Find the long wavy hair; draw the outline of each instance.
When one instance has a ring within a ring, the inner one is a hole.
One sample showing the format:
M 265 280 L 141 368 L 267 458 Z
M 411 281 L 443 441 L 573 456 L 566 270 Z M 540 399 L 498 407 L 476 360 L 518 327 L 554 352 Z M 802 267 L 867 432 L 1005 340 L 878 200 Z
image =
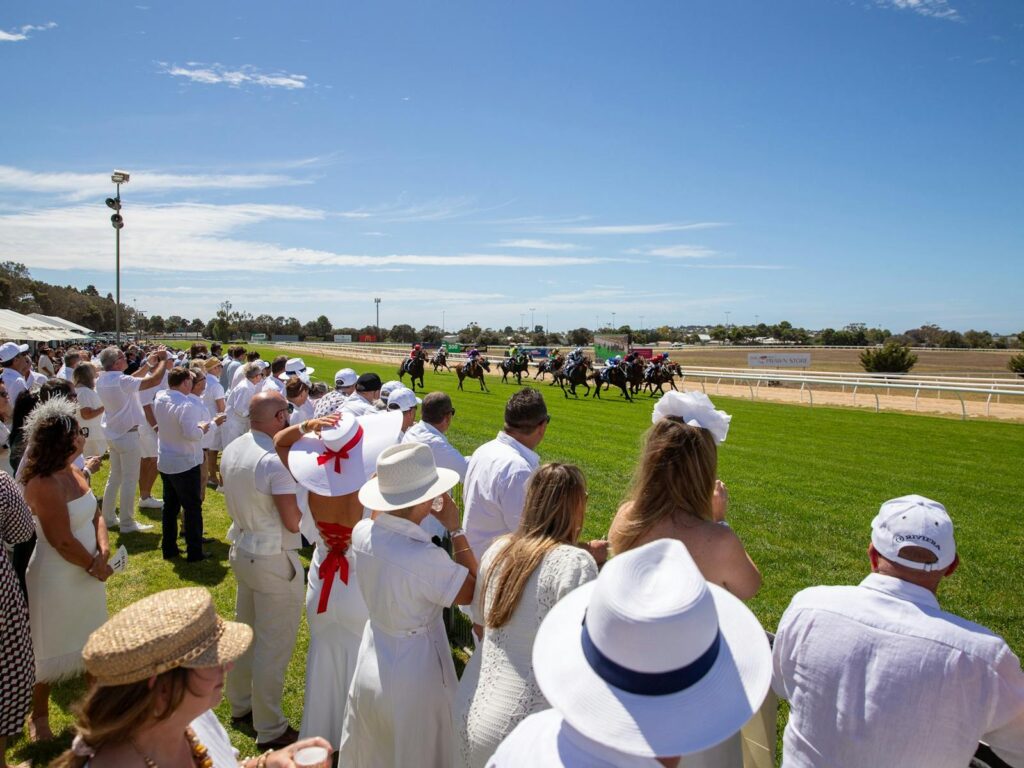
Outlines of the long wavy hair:
M 530 576 L 542 562 L 546 554 L 561 544 L 575 544 L 583 525 L 587 494 L 584 475 L 575 465 L 550 463 L 541 466 L 529 481 L 523 512 L 518 529 L 510 535 L 508 543 L 492 560 L 485 585 L 485 594 L 490 594 L 490 586 L 494 584 L 494 599 L 487 611 L 486 625 L 491 628 L 501 627 L 510 620 L 524 592 Z
M 65 396 L 55 396 L 38 404 L 25 419 L 24 430 L 26 445 L 25 452 L 19 467 L 22 482 L 26 484 L 35 477 L 47 477 L 65 468 L 76 451 L 76 439 L 79 427 L 75 404 Z
M 655 423 L 648 432 L 640 461 L 635 472 L 627 501 L 631 503 L 631 508 L 611 543 L 615 552 L 620 553 L 631 549 L 640 537 L 663 520 L 687 516 L 701 520 L 711 520 L 713 496 L 717 474 L 717 448 L 712 434 L 706 429 L 689 425 L 677 417 L 666 417 Z
M 154 717 L 158 721 L 166 719 L 181 705 L 188 687 L 190 669 L 176 667 L 158 676 L 155 684 L 150 685 L 148 680 L 113 686 L 99 686 L 94 683 L 78 708 L 76 731 L 91 751 L 98 752 L 103 746 L 128 740 Z M 82 768 L 90 758 L 68 749 L 50 764 L 51 768 Z M 162 711 L 156 711 L 157 700 L 165 683 L 169 688 L 169 701 Z

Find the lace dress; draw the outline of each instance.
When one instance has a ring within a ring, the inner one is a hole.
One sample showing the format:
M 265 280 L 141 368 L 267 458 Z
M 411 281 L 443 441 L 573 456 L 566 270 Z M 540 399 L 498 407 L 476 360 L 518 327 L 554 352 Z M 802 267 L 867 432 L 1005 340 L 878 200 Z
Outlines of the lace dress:
M 31 704 L 32 687 L 35 679 L 34 664 L 27 607 L 14 569 L 5 551 L 0 556 L 0 683 L 0 737 L 20 733 Z M 7 473 L 0 473 L 0 532 L 5 548 L 29 540 L 34 532 L 31 513 L 15 481 Z
M 596 578 L 599 570 L 590 554 L 580 548 L 561 544 L 549 552 L 531 576 L 510 621 L 498 629 L 487 628 L 481 645 L 466 667 L 456 695 L 455 714 L 459 765 L 483 768 L 504 738 L 525 718 L 550 706 L 537 685 L 532 666 L 533 642 L 541 622 L 556 602 L 579 586 Z M 480 565 L 474 604 L 475 616 L 484 617 L 495 595 L 495 579 L 484 596 L 483 592 L 494 557 L 509 542 L 506 537 L 495 542 L 485 553 Z

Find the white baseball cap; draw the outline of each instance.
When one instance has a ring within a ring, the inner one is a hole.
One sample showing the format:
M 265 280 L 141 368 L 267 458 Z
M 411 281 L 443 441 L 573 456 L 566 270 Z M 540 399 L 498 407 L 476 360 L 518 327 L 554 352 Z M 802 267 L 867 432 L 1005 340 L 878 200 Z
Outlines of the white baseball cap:
M 335 383 L 346 387 L 355 385 L 358 378 L 356 371 L 350 368 L 344 368 L 336 372 L 335 377 Z
M 380 397 L 386 401 L 387 401 L 391 393 L 401 388 L 405 388 L 405 386 L 400 380 L 391 380 L 386 382 L 381 386 Z
M 422 404 L 422 400 L 416 396 L 413 391 L 405 387 L 400 387 L 392 391 L 388 398 L 388 410 L 399 410 L 404 413 Z
M 952 521 L 943 504 L 919 495 L 908 495 L 884 502 L 872 523 L 872 543 L 876 551 L 886 559 L 912 569 L 925 571 L 944 570 L 954 562 L 956 555 L 956 548 Z M 900 553 L 906 547 L 912 546 L 922 548 L 935 555 L 936 561 L 929 563 L 924 563 L 902 557 Z
M 0 362 L 7 363 L 11 361 L 19 355 L 29 350 L 29 345 L 25 344 L 19 345 L 15 342 L 9 341 L 0 346 Z

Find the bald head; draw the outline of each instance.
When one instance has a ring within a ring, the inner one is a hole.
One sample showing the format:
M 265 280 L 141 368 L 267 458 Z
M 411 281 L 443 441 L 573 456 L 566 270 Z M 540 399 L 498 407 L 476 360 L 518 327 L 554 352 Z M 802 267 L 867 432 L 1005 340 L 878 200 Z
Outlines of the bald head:
M 263 391 L 253 396 L 249 407 L 250 423 L 253 430 L 260 431 L 272 436 L 287 426 L 288 403 L 282 395 L 275 391 Z

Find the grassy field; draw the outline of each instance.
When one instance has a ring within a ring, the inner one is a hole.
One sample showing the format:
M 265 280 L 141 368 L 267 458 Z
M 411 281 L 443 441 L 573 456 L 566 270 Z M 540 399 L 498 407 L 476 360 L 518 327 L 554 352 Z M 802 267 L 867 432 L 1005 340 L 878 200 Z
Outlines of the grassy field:
M 720 449 L 720 477 L 729 485 L 731 500 L 729 519 L 764 575 L 764 586 L 750 604 L 766 628 L 773 629 L 793 594 L 808 585 L 856 583 L 866 574 L 870 521 L 884 499 L 915 492 L 943 501 L 955 520 L 962 567 L 943 587 L 939 597 L 945 608 L 984 624 L 1003 635 L 1017 652 L 1024 650 L 1024 537 L 1020 523 L 1024 494 L 1024 426 L 839 409 L 797 407 L 721 397 L 714 401 L 734 416 L 728 440 Z M 565 400 L 559 389 L 540 385 L 553 418 L 539 452 L 544 461 L 569 461 L 580 466 L 588 478 L 590 501 L 584 536 L 602 537 L 627 488 L 643 433 L 650 423 L 651 403 L 645 398 L 631 405 L 611 393 L 601 402 Z M 222 615 L 231 616 L 235 591 L 224 542 L 210 546 L 216 558 L 201 564 L 165 563 L 159 554 L 159 526 L 146 533 L 112 537 L 114 547 L 123 542 L 131 554 L 128 573 L 111 578 L 107 594 L 111 612 L 152 591 L 196 583 L 212 590 Z M 504 401 L 517 387 L 488 380 L 491 394 L 481 393 L 475 381 L 458 393 L 454 374 L 427 374 L 427 389 L 449 391 L 458 410 L 449 437 L 466 454 L 495 435 L 501 425 Z M 307 630 L 303 625 L 286 684 L 285 709 L 297 728 L 301 717 Z M 70 744 L 71 706 L 83 689 L 80 682 L 58 687 L 50 714 L 62 748 Z M 222 540 L 229 524 L 221 495 L 210 491 L 204 511 L 208 533 Z M 31 746 L 21 742 L 14 751 L 15 761 L 33 758 L 43 763 L 59 751 L 58 746 Z M 347 362 L 306 357 L 304 361 L 326 379 Z M 256 753 L 251 733 L 231 733 L 243 756 Z M 393 377 L 394 366 L 352 362 L 357 371 L 376 370 L 385 381 Z M 103 475 L 93 483 L 98 494 L 102 489 Z M 143 510 L 139 517 L 160 522 Z M 227 722 L 227 706 L 218 711 Z

